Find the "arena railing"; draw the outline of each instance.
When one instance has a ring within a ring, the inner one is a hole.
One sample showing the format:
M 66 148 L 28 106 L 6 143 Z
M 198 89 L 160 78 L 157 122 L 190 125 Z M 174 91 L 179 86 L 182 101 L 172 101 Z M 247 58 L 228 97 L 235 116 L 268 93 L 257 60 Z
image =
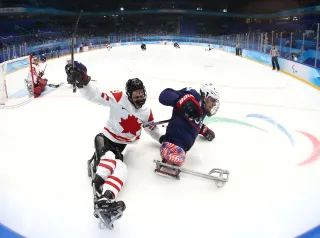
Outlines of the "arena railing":
M 156 31 L 154 34 L 139 34 L 135 33 L 115 34 L 105 37 L 97 37 L 93 38 L 85 37 L 77 37 L 77 46 L 81 44 L 93 45 L 89 48 L 97 48 L 105 46 L 106 42 L 114 43 L 125 42 L 131 42 L 144 41 L 147 43 L 161 41 L 177 41 L 177 42 L 214 44 L 224 46 L 234 46 L 239 42 L 241 50 L 243 49 L 260 52 L 269 53 L 272 45 L 274 44 L 280 53 L 281 58 L 292 60 L 316 68 L 320 68 L 320 56 L 319 52 L 320 44 L 320 24 L 314 24 L 310 30 L 302 32 L 270 31 L 272 32 L 251 32 L 218 36 L 213 36 L 208 34 L 190 35 L 178 35 L 174 34 L 158 35 Z M 33 45 L 27 42 L 21 44 L 8 46 L 0 48 L 0 62 L 32 53 L 41 54 L 46 54 L 48 58 L 54 58 L 70 53 L 71 43 L 70 38 L 59 37 L 55 40 L 47 41 L 39 45 Z

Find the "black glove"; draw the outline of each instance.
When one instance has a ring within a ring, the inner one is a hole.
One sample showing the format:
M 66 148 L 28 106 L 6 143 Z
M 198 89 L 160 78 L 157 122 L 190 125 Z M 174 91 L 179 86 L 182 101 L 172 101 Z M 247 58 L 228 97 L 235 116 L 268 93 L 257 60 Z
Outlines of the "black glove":
M 186 94 L 178 100 L 177 105 L 178 108 L 180 108 L 184 116 L 194 119 L 200 119 L 202 116 L 203 115 L 201 107 L 199 103 L 200 102 L 197 102 L 193 95 L 189 94 Z
M 65 70 L 68 78 L 67 79 L 68 83 L 73 84 L 75 83 L 78 88 L 83 88 L 83 86 L 85 86 L 90 82 L 91 78 L 91 77 L 87 75 L 87 74 L 84 70 L 81 63 L 79 64 L 75 64 L 75 67 L 72 66 L 72 64 L 68 64 L 65 66 Z
M 159 138 L 159 142 L 161 145 L 164 139 L 165 139 L 165 135 L 163 135 Z
M 212 141 L 215 137 L 215 133 L 209 128 L 206 126 L 204 124 L 199 134 L 203 135 L 208 141 Z

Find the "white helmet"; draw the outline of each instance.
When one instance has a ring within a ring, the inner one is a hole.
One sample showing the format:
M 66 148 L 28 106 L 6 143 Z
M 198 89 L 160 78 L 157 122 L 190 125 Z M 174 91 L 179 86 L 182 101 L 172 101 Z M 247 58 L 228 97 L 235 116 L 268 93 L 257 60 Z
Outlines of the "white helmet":
M 216 114 L 218 110 L 220 105 L 220 100 L 219 102 L 220 96 L 221 95 L 217 91 L 213 84 L 211 83 L 206 83 L 202 85 L 201 84 L 200 92 L 202 101 L 205 105 L 205 103 L 208 97 L 210 97 L 216 101 L 216 106 L 212 108 L 210 112 L 206 114 L 208 115 L 206 116 L 211 116 Z

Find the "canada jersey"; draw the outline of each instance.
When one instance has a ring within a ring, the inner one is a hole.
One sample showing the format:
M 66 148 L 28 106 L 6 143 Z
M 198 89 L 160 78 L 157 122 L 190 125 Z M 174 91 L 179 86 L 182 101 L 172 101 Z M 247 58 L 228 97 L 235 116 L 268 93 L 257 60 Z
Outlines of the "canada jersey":
M 103 127 L 102 133 L 109 139 L 114 142 L 122 144 L 128 144 L 137 142 L 140 138 L 143 124 L 150 122 L 154 120 L 152 112 L 150 108 L 143 106 L 142 108 L 136 109 L 128 99 L 126 95 L 121 91 L 117 91 L 101 92 L 95 85 L 90 82 L 88 85 L 79 90 L 84 98 L 93 102 L 106 106 L 110 107 L 109 117 L 104 128 Z M 144 128 L 154 139 L 158 141 L 160 137 L 159 130 L 157 126 L 152 126 L 147 128 Z

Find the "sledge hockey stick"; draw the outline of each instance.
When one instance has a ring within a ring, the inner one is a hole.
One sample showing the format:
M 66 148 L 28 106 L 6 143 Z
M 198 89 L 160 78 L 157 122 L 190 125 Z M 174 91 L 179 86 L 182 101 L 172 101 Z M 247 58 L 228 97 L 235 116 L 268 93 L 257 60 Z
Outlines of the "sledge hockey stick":
M 83 12 L 83 10 L 81 10 L 75 25 L 74 31 L 72 35 L 72 41 L 71 56 L 72 67 L 74 68 L 74 53 L 75 41 L 75 37 L 78 25 Z M 73 93 L 76 93 L 76 84 L 74 81 L 73 86 Z
M 178 118 L 185 117 L 181 115 L 182 116 L 175 116 L 169 119 L 155 122 L 149 122 L 144 124 L 143 127 L 143 128 L 152 126 L 157 125 L 159 125 L 167 123 Z
M 143 126 L 143 128 L 152 126 L 156 125 L 160 125 L 171 121 L 177 118 L 175 117 L 165 120 L 154 122 L 145 123 Z

